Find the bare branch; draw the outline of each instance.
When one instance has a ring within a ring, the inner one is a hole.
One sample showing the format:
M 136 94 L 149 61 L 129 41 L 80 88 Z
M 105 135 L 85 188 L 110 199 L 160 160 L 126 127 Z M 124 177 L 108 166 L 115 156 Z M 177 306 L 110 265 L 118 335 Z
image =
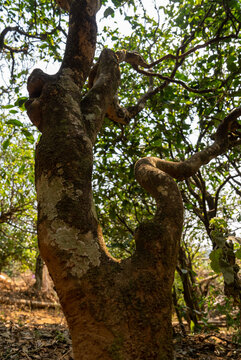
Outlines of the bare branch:
M 229 34 L 231 35 L 224 36 L 222 37 L 218 36 L 205 42 L 206 43 L 199 44 L 193 47 L 187 51 L 180 54 L 169 54 L 165 55 L 159 59 L 149 64 L 147 64 L 143 57 L 139 54 L 136 52 L 129 52 L 125 50 L 121 50 L 116 53 L 122 52 L 126 52 L 126 57 L 121 61 L 124 61 L 128 63 L 134 67 L 136 69 L 137 65 L 147 69 L 150 69 L 157 65 L 166 60 L 178 60 L 185 59 L 186 57 L 200 49 L 208 47 L 208 46 L 222 41 L 226 41 L 230 39 L 237 39 L 237 35 L 235 34 Z M 178 47 L 177 53 L 179 53 L 179 51 L 182 47 L 182 45 L 179 49 Z
M 132 235 L 134 235 L 134 232 L 128 224 L 125 219 L 126 218 L 121 217 L 118 213 L 119 212 L 115 212 L 116 215 L 119 220 L 125 227 L 128 232 Z
M 7 45 L 4 45 L 4 49 L 6 49 L 10 51 L 12 53 L 21 53 L 21 52 L 25 54 L 27 54 L 28 48 L 27 46 L 21 47 L 22 48 L 17 48 L 11 47 Z
M 186 83 L 181 80 L 177 80 L 172 78 L 172 77 L 165 76 L 158 73 L 151 72 L 149 71 L 141 70 L 138 66 L 136 67 L 133 66 L 134 69 L 139 73 L 147 76 L 156 77 L 167 82 L 168 83 L 174 83 L 180 85 L 184 88 L 190 92 L 201 94 L 203 94 L 213 92 L 217 89 L 214 88 L 208 89 L 202 89 L 200 90 L 192 88 L 186 84 Z
M 227 183 L 232 179 L 233 179 L 239 175 L 234 175 L 236 176 L 228 176 L 222 183 L 218 188 L 215 195 L 215 210 L 217 213 L 217 208 L 218 204 L 220 191 L 222 190 L 222 189 L 226 184 Z
M 8 32 L 16 32 L 28 38 L 30 38 L 42 40 L 46 38 L 48 34 L 49 35 L 53 34 L 57 31 L 55 30 L 59 30 L 63 31 L 64 30 L 60 27 L 55 28 L 49 32 L 45 32 L 40 34 L 31 34 L 23 30 L 19 27 L 18 26 L 12 27 L 8 26 L 1 32 L 0 37 L 0 50 L 4 50 L 2 49 L 5 48 L 11 51 L 11 50 L 15 52 L 23 52 L 27 51 L 27 47 L 26 46 L 21 48 L 13 48 L 5 44 L 4 43 L 5 36 L 6 36 Z
M 4 45 L 4 39 L 7 33 L 13 31 L 17 31 L 18 27 L 9 27 L 11 26 L 7 27 L 1 32 L 0 37 L 0 50 L 2 50 Z

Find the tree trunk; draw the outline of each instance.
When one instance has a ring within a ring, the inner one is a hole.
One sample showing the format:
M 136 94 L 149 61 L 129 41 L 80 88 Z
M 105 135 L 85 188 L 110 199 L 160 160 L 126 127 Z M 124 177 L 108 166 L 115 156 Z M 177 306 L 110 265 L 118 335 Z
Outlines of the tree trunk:
M 173 301 L 173 303 L 178 320 L 183 337 L 184 336 L 186 336 L 186 330 L 182 320 L 182 317 L 180 313 L 179 308 L 177 297 L 176 288 L 175 290 L 175 285 L 174 283 L 172 295 Z
M 120 78 L 119 65 L 120 61 L 127 61 L 136 69 L 143 64 L 143 59 L 135 53 L 130 54 L 124 50 L 115 53 L 107 49 L 103 50 L 97 63 L 90 73 L 95 51 L 96 37 L 96 27 L 95 14 L 99 6 L 97 0 L 58 0 L 59 4 L 70 11 L 70 23 L 66 49 L 61 67 L 56 75 L 50 76 L 35 68 L 28 80 L 29 99 L 25 104 L 31 121 L 43 132 L 36 150 L 36 184 L 38 204 L 38 237 L 40 253 L 48 268 L 52 278 L 70 329 L 75 360 L 149 360 L 173 360 L 171 319 L 172 309 L 172 299 L 171 290 L 176 266 L 183 221 L 183 206 L 181 196 L 173 177 L 179 180 L 186 179 L 196 173 L 200 167 L 235 145 L 235 141 L 231 144 L 228 136 L 230 127 L 241 113 L 241 108 L 236 108 L 225 117 L 218 127 L 212 144 L 183 162 L 172 162 L 152 157 L 140 159 L 135 166 L 135 174 L 138 181 L 156 200 L 157 210 L 153 220 L 139 226 L 135 233 L 136 253 L 128 259 L 121 261 L 112 258 L 106 249 L 94 207 L 91 184 L 93 164 L 93 147 L 104 120 L 105 114 L 111 109 L 111 119 L 124 123 L 125 117 L 129 120 L 129 116 L 136 113 L 132 111 L 119 113 L 118 101 L 115 100 Z M 89 75 L 91 89 L 83 96 L 82 89 Z M 142 99 L 137 105 L 137 109 L 144 109 Z
M 108 253 L 105 247 L 94 209 L 91 188 L 91 176 L 93 163 L 92 140 L 86 124 L 81 121 L 84 117 L 74 103 L 80 93 L 73 93 L 74 84 L 66 77 L 61 76 L 55 85 L 51 84 L 50 90 L 46 98 L 43 120 L 48 124 L 44 129 L 36 151 L 36 180 L 39 212 L 38 221 L 38 235 L 40 252 L 46 263 L 53 280 L 71 332 L 75 360 L 117 359 L 130 360 L 138 359 L 149 360 L 159 359 L 164 360 L 173 359 L 172 346 L 172 328 L 171 321 L 172 305 L 171 292 L 182 225 L 182 205 L 179 192 L 174 181 L 163 174 L 163 180 L 158 172 L 155 176 L 160 183 L 159 196 L 163 201 L 158 207 L 158 211 L 154 220 L 139 227 L 136 232 L 136 254 L 125 261 L 114 260 Z M 89 117 L 94 118 L 94 114 L 90 113 Z M 161 181 L 166 181 L 162 188 Z M 152 184 L 156 189 L 159 184 Z M 114 55 L 106 50 L 106 54 Z
M 177 267 L 177 270 L 181 278 L 181 279 L 183 286 L 183 290 L 184 300 L 186 304 L 187 308 L 187 313 L 186 313 L 189 326 L 190 327 L 191 320 L 194 324 L 196 329 L 198 329 L 198 322 L 199 318 L 198 314 L 201 314 L 200 310 L 197 297 L 197 292 L 194 287 L 195 285 L 193 282 L 194 279 L 191 277 L 191 273 L 192 269 L 188 261 L 186 256 L 185 251 L 182 247 L 180 247 L 179 252 L 179 261 L 180 267 Z
M 94 55 L 96 35 L 95 15 L 91 9 L 94 2 L 74 1 L 71 8 L 70 27 L 65 55 L 60 71 L 51 77 L 36 69 L 29 78 L 28 87 L 30 98 L 26 105 L 30 119 L 43 132 L 36 150 L 36 184 L 38 203 L 38 237 L 40 253 L 48 267 L 67 320 L 72 339 L 75 360 L 138 360 L 173 360 L 171 316 L 172 312 L 172 296 L 171 292 L 177 259 L 183 219 L 183 208 L 180 193 L 174 180 L 155 166 L 149 159 L 143 159 L 136 164 L 136 176 L 141 185 L 155 197 L 157 202 L 157 211 L 153 221 L 142 224 L 135 232 L 136 253 L 128 259 L 121 261 L 112 258 L 107 251 L 98 222 L 93 202 L 91 184 L 93 161 L 93 147 L 108 107 L 115 96 L 119 81 L 119 58 L 112 51 L 105 49 L 99 58 L 94 84 L 86 96 L 81 98 L 81 90 L 90 70 Z
M 40 255 L 38 255 L 36 260 L 35 275 L 36 283 L 35 281 L 34 288 L 39 292 L 40 292 L 43 284 L 43 263 L 42 259 Z

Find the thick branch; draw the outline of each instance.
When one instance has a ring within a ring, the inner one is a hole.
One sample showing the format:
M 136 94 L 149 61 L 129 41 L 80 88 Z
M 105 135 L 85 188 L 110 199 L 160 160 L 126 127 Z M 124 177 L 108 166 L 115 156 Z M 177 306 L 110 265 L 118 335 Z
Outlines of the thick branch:
M 72 0 L 56 0 L 56 2 L 60 7 L 62 9 L 66 11 L 69 11 L 70 9 L 70 5 L 71 7 Z
M 161 85 L 153 90 L 153 87 L 149 88 L 146 94 L 138 101 L 136 105 L 126 108 L 120 106 L 117 98 L 114 100 L 113 105 L 107 113 L 107 117 L 115 121 L 126 125 L 130 120 L 132 118 L 142 111 L 148 99 L 149 99 L 170 83 L 173 83 L 181 86 L 187 90 L 187 91 L 199 94 L 204 94 L 216 91 L 216 88 L 204 89 L 199 89 L 193 88 L 181 80 L 174 79 L 177 70 L 182 64 L 186 57 L 198 50 L 219 42 L 237 38 L 238 30 L 235 34 L 231 34 L 227 36 L 220 36 L 220 32 L 213 38 L 202 44 L 199 44 L 186 51 L 184 50 L 188 43 L 183 42 L 182 46 L 178 49 L 175 55 L 171 54 L 168 54 L 149 64 L 145 60 L 138 52 L 133 51 L 133 52 L 122 50 L 116 52 L 120 63 L 123 62 L 129 63 L 138 73 L 151 77 L 156 77 L 164 81 Z M 140 69 L 141 66 L 146 69 L 150 69 L 167 59 L 175 60 L 176 64 L 170 76 L 165 76 L 159 73 Z M 194 34 L 190 36 L 189 43 L 194 38 Z
M 207 147 L 203 150 L 195 154 L 185 161 L 179 162 L 174 162 L 162 160 L 158 158 L 152 157 L 147 157 L 142 159 L 137 162 L 136 166 L 136 170 L 138 170 L 139 166 L 145 165 L 146 166 L 160 169 L 174 178 L 178 180 L 183 180 L 188 178 L 196 173 L 202 165 L 209 163 L 212 159 L 224 153 L 227 149 L 236 145 L 236 141 L 234 142 L 230 141 L 229 136 L 230 129 L 231 129 L 233 124 L 236 123 L 238 117 L 241 116 L 241 107 L 235 109 L 227 116 L 225 118 L 219 126 L 215 135 L 215 140 L 212 145 Z M 147 191 L 151 192 L 150 190 Z
M 98 0 L 83 0 L 81 1 L 74 1 L 70 8 L 70 15 L 69 32 L 64 57 L 60 71 L 65 68 L 70 68 L 73 73 L 72 78 L 79 87 L 82 87 L 88 75 L 92 64 L 95 51 L 97 30 L 95 15 L 98 10 Z
M 87 128 L 88 133 L 91 139 L 94 143 L 96 136 L 100 129 L 105 115 L 108 107 L 112 102 L 115 94 L 117 90 L 119 83 L 120 75 L 118 63 L 117 58 L 114 52 L 108 49 L 104 49 L 101 54 L 100 58 L 98 62 L 98 67 L 96 71 L 95 81 L 93 86 L 81 102 L 81 109 Z

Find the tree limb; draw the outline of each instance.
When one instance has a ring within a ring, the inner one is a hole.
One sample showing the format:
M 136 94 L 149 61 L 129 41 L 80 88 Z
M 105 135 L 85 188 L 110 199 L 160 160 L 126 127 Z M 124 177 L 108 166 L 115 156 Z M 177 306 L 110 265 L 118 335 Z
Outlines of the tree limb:
M 104 49 L 102 52 L 98 62 L 98 66 L 96 69 L 96 74 L 93 86 L 86 95 L 81 102 L 81 110 L 86 123 L 89 135 L 94 143 L 96 136 L 102 125 L 103 120 L 109 105 L 113 102 L 113 98 L 116 93 L 119 83 L 120 74 L 119 69 L 118 62 L 117 58 L 115 54 L 112 50 Z
M 237 119 L 241 114 L 241 107 L 234 109 L 231 113 L 227 115 L 218 127 L 215 136 L 214 135 L 215 140 L 213 144 L 207 147 L 203 150 L 195 154 L 185 161 L 177 162 L 166 161 L 155 157 L 147 157 L 139 160 L 135 165 L 137 173 L 140 166 L 146 166 L 152 168 L 157 168 L 162 171 L 168 174 L 174 178 L 178 180 L 183 180 L 188 178 L 196 173 L 202 165 L 209 163 L 212 159 L 224 153 L 230 148 L 236 146 L 237 142 L 229 141 L 229 132 L 232 125 Z
M 21 29 L 20 27 L 16 26 L 14 27 L 8 26 L 1 32 L 0 37 L 0 50 L 4 49 L 2 48 L 7 48 L 8 50 L 12 49 L 15 52 L 23 51 L 27 47 L 18 49 L 12 48 L 4 44 L 4 39 L 8 32 L 15 32 L 19 33 L 19 34 L 27 37 L 28 38 L 38 39 L 41 40 L 45 38 L 46 38 L 47 35 L 49 35 L 53 34 L 56 30 L 57 29 L 53 29 L 52 31 L 38 35 L 29 34 L 29 33 Z

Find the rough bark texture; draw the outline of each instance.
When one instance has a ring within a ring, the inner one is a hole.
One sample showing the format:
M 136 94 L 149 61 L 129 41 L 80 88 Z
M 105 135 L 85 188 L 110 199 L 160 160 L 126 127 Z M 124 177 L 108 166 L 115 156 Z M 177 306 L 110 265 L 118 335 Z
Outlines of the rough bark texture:
M 152 182 L 152 189 L 159 205 L 155 219 L 151 222 L 144 224 L 137 229 L 135 237 L 137 250 L 134 256 L 124 261 L 118 261 L 112 258 L 106 250 L 95 212 L 91 190 L 91 180 L 93 161 L 92 149 L 97 133 L 101 127 L 105 112 L 117 89 L 119 78 L 118 59 L 112 51 L 104 50 L 100 58 L 98 79 L 86 97 L 82 99 L 79 88 L 74 82 L 70 71 L 65 69 L 43 86 L 41 94 L 37 99 L 42 104 L 39 127 L 43 133 L 36 150 L 36 184 L 38 200 L 38 232 L 40 252 L 48 267 L 53 280 L 71 331 L 75 360 L 94 359 L 172 359 L 171 291 L 182 225 L 182 205 L 180 193 L 173 179 L 154 167 L 150 172 L 145 167 L 137 166 L 136 171 L 147 183 Z M 31 112 L 31 98 L 27 110 Z M 32 76 L 30 83 L 35 83 Z M 39 74 L 43 79 L 45 74 Z
M 135 232 L 136 250 L 135 255 L 121 262 L 112 258 L 106 249 L 93 204 L 91 182 L 93 163 L 93 146 L 106 114 L 117 92 L 120 77 L 118 62 L 125 60 L 134 62 L 133 57 L 120 51 L 116 54 L 109 50 L 103 50 L 95 70 L 95 75 L 89 91 L 85 97 L 81 96 L 82 87 L 90 72 L 95 50 L 96 32 L 95 13 L 98 8 L 96 0 L 74 0 L 70 10 L 70 26 L 66 50 L 62 65 L 57 75 L 49 76 L 38 70 L 34 70 L 28 81 L 29 99 L 26 105 L 30 119 L 43 133 L 36 149 L 36 184 L 38 203 L 38 234 L 40 253 L 46 264 L 52 277 L 71 332 L 75 360 L 156 360 L 173 360 L 171 316 L 171 291 L 177 259 L 183 219 L 183 209 L 181 197 L 177 186 L 172 177 L 179 179 L 191 175 L 202 165 L 221 152 L 219 144 L 214 145 L 195 158 L 183 163 L 169 163 L 156 158 L 147 158 L 139 160 L 135 168 L 137 180 L 157 201 L 157 211 L 153 220 L 140 226 Z M 72 1 L 58 1 L 62 6 L 68 9 Z

